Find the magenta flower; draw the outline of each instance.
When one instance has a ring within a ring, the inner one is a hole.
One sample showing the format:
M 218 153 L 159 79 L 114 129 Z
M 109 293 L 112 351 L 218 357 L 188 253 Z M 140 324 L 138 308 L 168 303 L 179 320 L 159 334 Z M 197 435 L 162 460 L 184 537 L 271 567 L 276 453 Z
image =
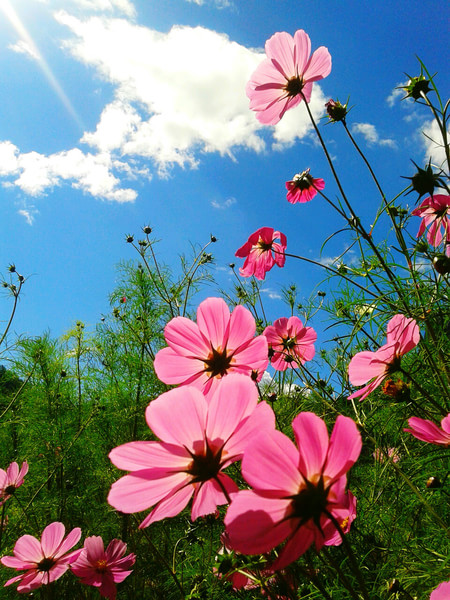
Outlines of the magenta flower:
M 244 245 L 236 251 L 235 256 L 246 259 L 243 266 L 239 270 L 241 276 L 248 277 L 253 275 L 258 279 L 263 280 L 267 272 L 276 264 L 280 267 L 283 267 L 285 263 L 285 252 L 287 244 L 286 236 L 278 231 L 268 227 L 262 227 L 252 234 Z M 274 242 L 278 238 L 280 242 Z
M 430 600 L 448 600 L 450 597 L 450 581 L 446 582 L 443 582 L 437 586 L 430 596 Z
M 233 498 L 225 518 L 225 524 L 231 548 L 246 554 L 266 553 L 286 540 L 286 544 L 273 565 L 273 569 L 281 569 L 295 560 L 306 551 L 314 541 L 318 551 L 324 545 L 338 545 L 342 540 L 332 519 L 335 519 L 345 533 L 356 515 L 356 501 L 351 492 L 345 491 L 347 481 L 346 473 L 358 458 L 362 444 L 356 425 L 350 418 L 338 416 L 330 440 L 324 421 L 313 413 L 305 412 L 299 414 L 292 423 L 298 449 L 287 436 L 276 430 L 255 437 L 245 450 L 242 465 L 242 475 L 254 489 L 239 491 Z
M 418 208 L 412 211 L 412 215 L 418 216 L 423 219 L 416 237 L 420 237 L 424 232 L 428 227 L 427 240 L 429 244 L 435 247 L 439 246 L 444 238 L 447 244 L 450 244 L 450 196 L 446 195 L 435 195 L 425 199 Z
M 317 194 L 318 190 L 323 190 L 325 186 L 324 180 L 319 178 L 313 178 L 310 174 L 310 169 L 307 170 L 294 176 L 292 181 L 286 181 L 287 199 L 291 204 L 300 203 L 305 203 L 311 200 Z
M 103 540 L 100 536 L 90 536 L 85 539 L 84 546 L 76 562 L 71 565 L 72 572 L 80 579 L 83 584 L 90 585 L 98 588 L 100 595 L 111 600 L 115 600 L 117 595 L 116 584 L 121 582 L 133 571 L 129 569 L 135 562 L 135 554 L 129 554 L 125 556 L 127 545 L 119 539 L 112 539 L 105 552 Z
M 18 593 L 27 593 L 43 585 L 49 584 L 63 575 L 68 569 L 70 564 L 74 562 L 79 556 L 81 549 L 66 554 L 79 540 L 81 536 L 81 528 L 74 528 L 64 539 L 65 527 L 61 522 L 53 522 L 46 527 L 42 534 L 41 541 L 30 535 L 24 535 L 18 539 L 13 550 L 14 556 L 3 556 L 0 561 L 4 565 L 19 570 L 25 570 L 25 572 L 7 581 L 5 586 L 20 582 L 17 588 Z
M 237 374 L 230 374 L 218 387 L 208 402 L 199 390 L 192 386 L 188 386 L 171 390 L 150 403 L 146 410 L 147 424 L 162 441 L 140 441 L 127 443 L 112 450 L 109 456 L 115 466 L 132 472 L 113 483 L 107 501 L 115 508 L 125 513 L 141 512 L 156 504 L 154 508 L 141 524 L 141 528 L 159 520 L 177 515 L 185 508 L 193 495 L 191 515 L 192 520 L 215 511 L 217 506 L 229 502 L 229 495 L 238 489 L 233 480 L 222 471 L 229 465 L 241 459 L 244 449 L 256 432 L 268 432 L 275 428 L 274 414 L 270 407 L 264 402 L 258 404 L 258 391 L 250 378 Z
M 20 470 L 17 462 L 12 462 L 8 467 L 6 471 L 0 468 L 0 506 L 14 494 L 15 490 L 23 484 L 24 478 L 28 471 L 28 463 L 24 461 Z
M 170 346 L 159 351 L 155 356 L 154 367 L 157 375 L 164 383 L 171 384 L 193 385 L 209 396 L 216 388 L 223 377 L 232 372 L 240 373 L 250 376 L 256 371 L 259 380 L 268 364 L 267 342 L 264 336 L 255 337 L 256 329 L 255 321 L 249 310 L 239 305 L 231 312 L 222 298 L 208 298 L 199 305 L 197 312 L 197 324 L 184 317 L 176 317 L 167 324 L 164 331 L 166 342 Z
M 367 397 L 373 390 L 377 388 L 390 373 L 398 369 L 401 356 L 413 349 L 418 343 L 420 339 L 420 333 L 416 321 L 401 314 L 396 314 L 387 324 L 387 343 L 374 352 L 368 351 L 359 352 L 351 359 L 348 369 L 349 380 L 352 385 L 361 385 L 369 381 L 368 385 L 350 395 L 349 399 L 357 398 L 361 401 Z
M 412 417 L 408 419 L 408 424 L 410 429 L 405 428 L 404 431 L 411 433 L 415 437 L 420 440 L 429 443 L 446 446 L 450 446 L 450 413 L 441 420 L 441 429 L 434 423 L 432 421 L 416 417 Z
M 255 70 L 246 86 L 246 92 L 250 102 L 250 108 L 255 111 L 257 119 L 263 124 L 272 125 L 278 123 L 286 111 L 300 103 L 303 98 L 309 103 L 311 96 L 313 82 L 320 80 L 327 76 L 331 70 L 331 57 L 327 49 L 323 46 L 317 49 L 311 56 L 311 44 L 309 36 L 302 30 L 298 30 L 293 37 L 285 32 L 277 32 L 265 43 L 266 58 Z
M 314 343 L 318 336 L 312 327 L 304 327 L 301 321 L 298 317 L 293 316 L 288 319 L 284 317 L 275 321 L 272 326 L 267 326 L 263 333 L 266 337 L 269 345 L 269 351 L 273 352 L 271 363 L 276 370 L 283 371 L 313 359 L 315 352 Z

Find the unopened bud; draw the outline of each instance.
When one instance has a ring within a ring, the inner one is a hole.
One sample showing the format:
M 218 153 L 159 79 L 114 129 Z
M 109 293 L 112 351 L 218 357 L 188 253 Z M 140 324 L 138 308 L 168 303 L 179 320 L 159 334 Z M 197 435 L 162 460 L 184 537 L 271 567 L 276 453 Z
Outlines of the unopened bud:
M 426 483 L 426 487 L 429 489 L 437 489 L 442 487 L 442 483 L 438 476 L 436 477 L 433 476 L 429 477 Z
M 436 271 L 440 274 L 448 274 L 450 271 L 450 258 L 443 254 L 438 254 L 440 255 L 436 255 L 433 259 L 433 266 Z
M 152 228 L 149 226 L 144 226 L 142 229 L 145 234 L 148 235 L 152 232 Z
M 217 238 L 211 234 L 210 239 L 212 243 L 213 243 L 217 242 Z
M 345 118 L 348 112 L 347 108 L 347 104 L 344 105 L 338 101 L 331 99 L 325 104 L 326 109 L 330 122 L 334 122 L 345 121 Z

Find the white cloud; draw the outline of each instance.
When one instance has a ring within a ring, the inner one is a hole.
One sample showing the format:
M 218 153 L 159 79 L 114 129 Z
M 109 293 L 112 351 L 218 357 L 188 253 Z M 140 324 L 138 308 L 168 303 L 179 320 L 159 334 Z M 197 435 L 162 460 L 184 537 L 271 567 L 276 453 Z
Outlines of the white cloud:
M 282 299 L 282 297 L 277 291 L 272 289 L 273 288 L 261 288 L 260 291 L 262 293 L 267 294 L 267 295 L 270 299 L 277 300 Z
M 401 82 L 397 84 L 397 86 L 393 89 L 391 93 L 386 99 L 386 101 L 389 106 L 389 107 L 393 107 L 399 99 L 405 95 L 405 90 L 400 88 L 407 85 L 407 81 L 403 82 Z
M 11 44 L 7 47 L 11 50 L 17 53 L 23 54 L 30 58 L 34 60 L 40 60 L 40 57 L 35 48 L 27 40 L 21 39 L 15 44 Z
M 101 12 L 114 12 L 121 13 L 129 17 L 134 17 L 136 14 L 136 10 L 132 1 L 130 0 L 38 0 L 39 2 L 50 5 L 54 9 L 58 8 L 67 9 L 69 4 L 71 8 L 79 8 L 84 12 L 86 11 Z
M 216 6 L 216 7 L 220 9 L 227 8 L 234 6 L 231 0 L 185 0 L 189 3 L 192 3 L 198 5 L 198 6 L 202 6 L 206 4 L 212 4 Z
M 102 77 L 116 86 L 116 99 L 105 108 L 95 131 L 85 134 L 83 141 L 100 149 L 116 149 L 124 156 L 138 156 L 152 159 L 161 174 L 165 174 L 173 165 L 197 167 L 199 152 L 215 152 L 232 157 L 235 150 L 240 147 L 259 152 L 266 147 L 258 132 L 269 129 L 262 126 L 249 109 L 245 89 L 246 82 L 263 57 L 261 53 L 244 47 L 232 41 L 225 35 L 200 27 L 175 26 L 165 34 L 118 19 L 92 18 L 84 22 L 64 12 L 60 12 L 55 16 L 60 22 L 70 28 L 75 37 L 64 44 L 77 59 L 95 68 Z M 304 106 L 297 111 L 289 111 L 273 130 L 276 147 L 284 147 L 305 136 L 311 128 Z M 317 84 L 314 89 L 311 107 L 316 117 L 323 111 L 324 97 Z M 113 135 L 109 124 L 113 121 L 118 124 Z
M 119 179 L 114 175 L 112 171 L 122 166 L 120 162 L 114 161 L 107 152 L 94 155 L 89 153 L 85 154 L 78 148 L 49 155 L 44 155 L 36 152 L 20 153 L 19 149 L 10 142 L 0 142 L 0 175 L 4 177 L 13 177 L 13 181 L 6 181 L 7 186 L 15 185 L 28 195 L 37 196 L 58 185 L 64 181 L 71 183 L 72 187 L 79 189 L 95 197 L 122 202 L 133 201 L 137 195 L 134 190 L 121 188 Z
M 237 201 L 234 197 L 230 197 L 225 200 L 225 201 L 221 202 L 217 200 L 212 200 L 211 203 L 212 207 L 217 209 L 222 210 L 229 208 L 234 205 Z
M 380 138 L 375 126 L 369 123 L 354 123 L 352 127 L 352 133 L 359 133 L 363 135 L 369 145 L 375 145 L 386 146 L 390 147 L 395 148 L 397 145 L 395 141 L 391 139 L 384 139 Z
M 20 209 L 19 211 L 18 209 L 18 214 L 24 217 L 26 221 L 30 226 L 33 225 L 35 215 L 38 211 L 34 209 Z
M 289 111 L 273 129 L 260 124 L 250 109 L 245 87 L 249 77 L 265 55 L 259 50 L 249 49 L 229 39 L 226 35 L 200 27 L 175 26 L 165 34 L 134 23 L 127 19 L 102 15 L 80 18 L 61 10 L 53 14 L 56 20 L 70 31 L 62 46 L 114 88 L 114 99 L 103 108 L 95 130 L 85 131 L 80 142 L 89 146 L 88 152 L 74 148 L 47 155 L 34 152 L 23 153 L 10 141 L 0 141 L 0 176 L 4 177 L 3 187 L 15 186 L 31 196 L 40 195 L 66 182 L 94 197 L 122 202 L 135 200 L 137 193 L 123 185 L 122 178 L 150 177 L 150 169 L 166 177 L 173 167 L 196 168 L 204 153 L 217 153 L 235 160 L 234 154 L 241 149 L 258 153 L 267 149 L 263 138 L 273 135 L 275 149 L 281 149 L 310 134 L 311 126 L 304 105 Z M 98 11 L 120 10 L 126 17 L 134 16 L 134 6 L 127 0 L 71 0 L 71 6 Z M 322 113 L 325 99 L 317 83 L 314 88 L 310 107 L 316 118 Z M 214 199 L 212 206 L 218 209 L 230 208 L 235 200 L 230 198 L 222 202 Z M 22 40 L 12 49 L 32 55 L 31 48 Z M 50 0 L 49 6 L 67 6 L 60 0 Z
M 425 160 L 427 163 L 431 157 L 431 162 L 439 167 L 443 166 L 446 160 L 445 151 L 442 140 L 442 136 L 436 120 L 431 121 L 428 121 L 423 124 L 420 130 L 423 144 L 425 148 Z M 447 133 L 450 139 L 450 129 Z

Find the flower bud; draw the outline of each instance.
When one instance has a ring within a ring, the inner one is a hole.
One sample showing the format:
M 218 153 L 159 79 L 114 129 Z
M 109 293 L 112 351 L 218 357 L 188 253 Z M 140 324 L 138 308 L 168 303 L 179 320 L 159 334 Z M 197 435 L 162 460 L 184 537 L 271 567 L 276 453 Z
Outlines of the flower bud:
M 409 191 L 416 191 L 419 195 L 419 199 L 424 195 L 433 195 L 435 188 L 441 187 L 442 181 L 439 174 L 434 173 L 430 163 L 423 169 L 419 167 L 414 161 L 412 161 L 418 171 L 411 177 L 402 176 L 403 178 L 411 180 L 411 185 L 412 189 Z
M 149 226 L 144 226 L 142 229 L 145 234 L 148 235 L 152 232 L 152 228 Z
M 441 275 L 450 273 L 450 258 L 443 254 L 438 254 L 440 255 L 436 255 L 433 259 L 433 266 L 436 271 Z
M 338 101 L 331 99 L 325 104 L 326 109 L 330 122 L 334 122 L 345 121 L 345 118 L 348 112 L 347 107 L 347 103 L 344 105 Z
M 406 86 L 402 86 L 400 87 L 406 91 L 406 95 L 403 99 L 409 98 L 410 97 L 416 100 L 420 99 L 422 96 L 422 94 L 426 94 L 432 90 L 429 87 L 430 81 L 426 79 L 422 72 L 419 76 L 410 78 Z
M 8 270 L 10 273 L 14 273 L 16 270 L 16 268 L 14 264 L 10 264 L 9 268 L 8 266 Z
M 126 237 L 126 242 L 128 243 L 132 243 L 134 240 L 134 236 L 130 234 L 129 233 Z
M 217 242 L 217 238 L 211 234 L 210 239 L 212 243 L 213 243 Z

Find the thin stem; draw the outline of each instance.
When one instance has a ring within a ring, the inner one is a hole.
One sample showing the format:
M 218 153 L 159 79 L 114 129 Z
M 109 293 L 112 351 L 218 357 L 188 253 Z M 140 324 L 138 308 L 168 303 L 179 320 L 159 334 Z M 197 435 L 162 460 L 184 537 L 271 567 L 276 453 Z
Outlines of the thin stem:
M 13 292 L 14 296 L 14 302 L 12 311 L 8 323 L 4 332 L 0 340 L 0 348 L 5 338 L 12 323 L 16 310 L 19 296 L 23 283 L 24 282 L 20 281 L 19 286 L 17 290 Z
M 6 501 L 4 501 L 2 506 L 2 510 L 0 522 L 0 551 L 1 553 L 2 544 L 2 540 L 4 524 L 4 520 L 6 508 Z
M 334 525 L 340 536 L 344 547 L 347 553 L 351 563 L 353 571 L 357 579 L 363 596 L 365 600 L 370 600 L 368 594 L 361 572 L 357 563 L 352 549 L 339 523 L 331 512 L 329 512 L 325 507 L 324 512 Z
M 153 543 L 150 537 L 145 529 L 141 529 L 142 532 L 151 548 L 152 551 L 157 557 L 167 570 L 174 581 L 181 595 L 181 600 L 185 600 L 185 594 L 182 586 L 175 572 L 165 558 L 163 554 L 159 550 Z M 138 519 L 134 515 L 134 519 L 138 524 Z

